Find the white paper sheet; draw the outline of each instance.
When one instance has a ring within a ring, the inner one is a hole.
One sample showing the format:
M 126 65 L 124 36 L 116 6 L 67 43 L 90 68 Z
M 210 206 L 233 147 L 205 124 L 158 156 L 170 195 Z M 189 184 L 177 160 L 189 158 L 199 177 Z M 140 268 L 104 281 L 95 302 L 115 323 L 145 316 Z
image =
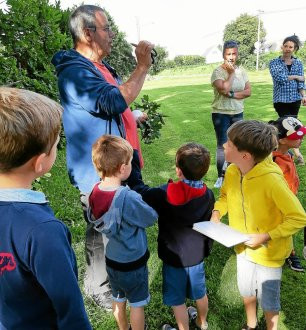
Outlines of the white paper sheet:
M 231 247 L 246 241 L 249 239 L 249 236 L 238 231 L 222 223 L 215 223 L 211 221 L 205 221 L 203 222 L 196 223 L 193 225 L 193 229 L 213 239 L 218 242 L 227 247 Z

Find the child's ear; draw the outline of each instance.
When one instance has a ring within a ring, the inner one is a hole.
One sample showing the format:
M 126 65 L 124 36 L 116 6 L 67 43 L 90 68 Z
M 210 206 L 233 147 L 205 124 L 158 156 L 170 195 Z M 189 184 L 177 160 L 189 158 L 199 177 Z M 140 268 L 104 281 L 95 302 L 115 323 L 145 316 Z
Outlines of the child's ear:
M 124 173 L 125 168 L 127 165 L 123 163 L 123 165 L 122 163 L 120 167 L 119 168 L 119 172 L 120 174 Z
M 253 157 L 249 152 L 245 152 L 243 155 L 243 159 L 248 161 L 253 159 Z
M 44 173 L 44 161 L 47 155 L 45 154 L 47 153 L 44 153 L 39 155 L 35 157 L 34 156 L 33 162 L 33 166 L 35 173 L 39 175 Z
M 278 140 L 278 143 L 281 144 L 286 144 L 286 138 L 282 138 Z
M 176 174 L 179 179 L 182 179 L 184 177 L 181 169 L 177 167 L 176 168 Z

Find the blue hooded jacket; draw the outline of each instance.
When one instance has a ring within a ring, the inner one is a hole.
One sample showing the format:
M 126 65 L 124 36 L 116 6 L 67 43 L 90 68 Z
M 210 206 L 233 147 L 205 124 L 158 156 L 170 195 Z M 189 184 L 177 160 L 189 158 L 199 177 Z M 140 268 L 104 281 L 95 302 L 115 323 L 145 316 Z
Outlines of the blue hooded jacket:
M 55 67 L 58 78 L 58 86 L 60 95 L 61 103 L 64 109 L 63 118 L 63 122 L 66 139 L 66 152 L 68 172 L 71 183 L 84 193 L 89 193 L 94 185 L 99 179 L 92 163 L 91 149 L 94 142 L 103 134 L 110 134 L 125 137 L 125 132 L 121 117 L 121 113 L 125 111 L 128 106 L 120 92 L 119 88 L 108 83 L 100 72 L 91 61 L 86 58 L 76 51 L 72 49 L 67 51 L 60 51 L 54 55 L 52 62 Z M 117 74 L 107 63 L 103 62 L 119 84 L 121 83 Z
M 106 259 L 106 263 L 113 268 L 120 270 L 126 270 L 137 269 L 133 266 L 140 266 L 139 263 L 146 263 L 149 256 L 147 249 L 147 238 L 145 228 L 153 225 L 158 216 L 155 210 L 144 202 L 139 194 L 132 190 L 127 186 L 120 186 L 117 190 L 113 199 L 110 207 L 107 212 L 102 215 L 99 219 L 94 219 L 90 206 L 88 210 L 88 219 L 94 223 L 97 231 L 102 232 L 107 236 L 108 240 L 105 253 Z

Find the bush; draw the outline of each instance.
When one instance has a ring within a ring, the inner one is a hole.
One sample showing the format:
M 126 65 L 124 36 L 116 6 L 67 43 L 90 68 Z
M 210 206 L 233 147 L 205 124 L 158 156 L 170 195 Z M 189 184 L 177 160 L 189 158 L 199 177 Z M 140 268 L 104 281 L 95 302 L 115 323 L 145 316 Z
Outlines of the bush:
M 150 70 L 150 74 L 155 75 L 157 74 L 166 68 L 166 58 L 168 57 L 168 53 L 166 49 L 158 45 L 156 45 L 155 48 L 157 55 L 154 59 L 154 63 L 151 67 Z
M 141 130 L 141 137 L 144 143 L 149 144 L 160 137 L 160 131 L 162 127 L 165 123 L 163 117 L 165 116 L 161 113 L 157 111 L 160 107 L 162 105 L 154 101 L 150 101 L 148 95 L 144 95 L 141 99 L 141 103 L 134 102 L 135 109 L 140 109 L 147 114 L 148 117 L 146 121 L 142 123 L 138 123 Z
M 0 54 L 0 84 L 25 88 L 45 95 L 57 100 L 57 81 L 54 73 L 54 69 L 50 61 L 54 53 L 62 48 L 70 48 L 71 42 L 66 29 L 69 12 L 60 10 L 59 1 L 54 5 L 50 5 L 47 0 L 7 0 L 9 11 L 0 10 L 0 28 L 1 32 L 0 41 L 1 45 Z
M 205 57 L 198 55 L 179 55 L 174 58 L 174 62 L 176 66 L 181 66 L 198 65 L 205 64 L 206 60 L 205 61 Z
M 272 51 L 274 52 L 271 52 L 260 55 L 259 62 L 259 68 L 262 70 L 269 68 L 269 62 L 273 59 L 281 55 L 280 54 L 280 53 L 276 51 Z
M 63 10 L 60 7 L 60 1 L 56 1 L 54 5 L 49 4 L 49 0 L 7 0 L 8 11 L 4 9 L 0 10 L 0 85 L 5 85 L 28 89 L 42 94 L 58 101 L 57 80 L 51 60 L 54 54 L 61 49 L 70 49 L 72 46 L 72 40 L 68 28 L 68 21 L 71 9 Z M 120 32 L 114 22 L 110 15 L 106 12 L 112 29 L 116 34 L 113 44 L 111 55 L 106 59 L 116 70 L 118 74 L 125 77 L 129 75 L 134 68 L 136 62 L 132 54 L 132 47 L 125 39 L 124 33 Z
M 297 55 L 302 62 L 303 62 L 304 66 L 306 66 L 306 41 L 305 41 L 302 48 L 300 48 L 300 49 L 297 54 Z

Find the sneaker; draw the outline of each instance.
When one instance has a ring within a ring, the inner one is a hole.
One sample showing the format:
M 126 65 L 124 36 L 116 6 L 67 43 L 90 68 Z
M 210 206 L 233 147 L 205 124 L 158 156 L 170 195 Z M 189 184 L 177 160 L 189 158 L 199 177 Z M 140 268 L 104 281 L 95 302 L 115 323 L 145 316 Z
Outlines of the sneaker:
M 242 330 L 254 330 L 259 329 L 257 324 L 255 327 L 256 328 L 249 327 L 246 323 L 244 326 L 243 324 Z
M 161 328 L 161 330 L 176 330 L 176 328 L 174 328 L 170 325 L 168 324 L 164 324 Z
M 218 177 L 218 178 L 214 185 L 215 188 L 221 188 L 221 187 L 223 183 L 223 177 Z
M 294 255 L 290 255 L 286 260 L 290 268 L 295 271 L 301 272 L 305 271 L 304 270 L 300 262 L 300 260 L 298 256 Z
M 203 330 L 207 330 L 208 328 L 208 323 L 206 322 L 204 326 L 200 327 L 196 324 L 197 312 L 196 308 L 192 306 L 189 306 L 187 309 L 188 314 L 190 322 L 194 323 L 195 326 L 199 329 Z
M 298 155 L 300 156 L 297 156 L 296 161 L 296 165 L 303 166 L 305 165 L 305 163 L 304 159 L 302 155 Z

